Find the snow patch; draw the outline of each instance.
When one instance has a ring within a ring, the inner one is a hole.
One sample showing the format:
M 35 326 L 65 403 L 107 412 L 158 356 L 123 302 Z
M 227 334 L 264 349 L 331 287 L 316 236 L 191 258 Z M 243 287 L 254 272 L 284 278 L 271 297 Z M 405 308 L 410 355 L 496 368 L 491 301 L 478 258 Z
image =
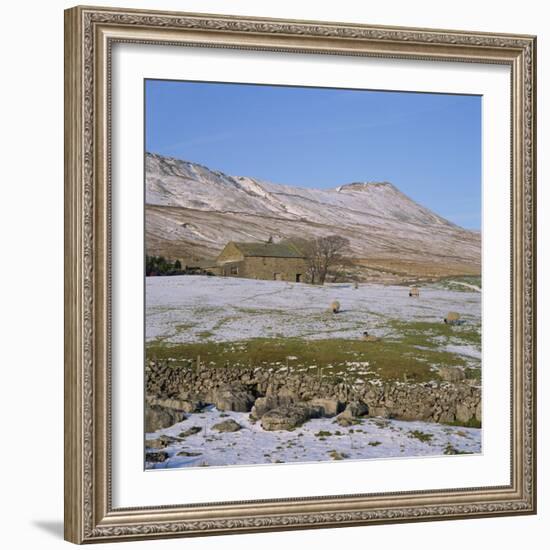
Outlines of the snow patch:
M 455 452 L 476 454 L 481 452 L 481 430 L 415 421 L 400 421 L 369 417 L 350 427 L 342 427 L 335 423 L 333 418 L 324 418 L 311 420 L 292 431 L 264 431 L 259 422 L 251 422 L 249 413 L 221 412 L 212 407 L 204 412 L 192 414 L 185 420 L 169 428 L 145 435 L 147 439 L 154 439 L 161 435 L 168 435 L 176 438 L 191 427 L 200 427 L 200 432 L 180 439 L 165 449 L 169 456 L 168 461 L 158 464 L 146 463 L 148 469 L 261 464 L 331 461 L 336 457 L 346 460 L 380 459 L 398 457 L 438 456 Z M 228 433 L 220 433 L 213 429 L 213 425 L 231 418 L 243 427 L 240 431 Z

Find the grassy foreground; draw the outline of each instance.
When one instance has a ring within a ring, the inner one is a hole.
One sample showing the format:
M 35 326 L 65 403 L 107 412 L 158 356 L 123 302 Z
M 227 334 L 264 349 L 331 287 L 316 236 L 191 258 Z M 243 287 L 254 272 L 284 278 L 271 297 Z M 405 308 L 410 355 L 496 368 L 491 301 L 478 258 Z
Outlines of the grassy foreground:
M 286 369 L 290 372 L 310 372 L 314 375 L 331 376 L 343 375 L 386 381 L 424 382 L 439 379 L 434 366 L 466 367 L 465 359 L 461 355 L 442 349 L 446 343 L 456 343 L 472 345 L 480 345 L 480 333 L 478 327 L 452 327 L 439 323 L 408 323 L 395 321 L 389 323 L 392 332 L 385 338 L 372 342 L 338 338 L 315 340 L 299 338 L 258 338 L 237 342 L 225 342 L 205 341 L 193 343 L 174 344 L 158 341 L 147 343 L 146 352 L 148 360 L 169 359 L 173 366 L 194 366 L 199 356 L 202 364 L 221 368 L 231 366 L 271 368 L 275 370 Z M 466 372 L 469 377 L 478 378 L 478 369 L 467 368 Z

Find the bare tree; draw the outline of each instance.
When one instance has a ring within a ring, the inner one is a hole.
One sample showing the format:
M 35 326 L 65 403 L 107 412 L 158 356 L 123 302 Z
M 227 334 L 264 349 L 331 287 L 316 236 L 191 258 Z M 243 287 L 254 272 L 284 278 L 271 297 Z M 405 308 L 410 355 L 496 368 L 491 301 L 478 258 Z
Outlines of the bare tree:
M 324 284 L 324 280 L 321 275 L 323 269 L 322 262 L 322 258 L 320 238 L 310 241 L 306 254 L 306 259 L 308 266 L 308 270 L 311 277 L 311 284 Z
M 320 237 L 310 240 L 301 239 L 294 241 L 296 247 L 300 249 L 306 258 L 308 279 L 311 284 L 324 284 L 330 271 L 342 266 L 346 263 L 345 255 L 349 249 L 349 242 L 346 238 L 336 235 L 329 235 L 324 237 Z
M 318 258 L 318 276 L 320 284 L 324 284 L 328 273 L 333 268 L 340 265 L 343 260 L 343 255 L 349 248 L 349 240 L 343 237 L 336 235 L 329 235 L 329 236 L 316 239 L 316 246 Z

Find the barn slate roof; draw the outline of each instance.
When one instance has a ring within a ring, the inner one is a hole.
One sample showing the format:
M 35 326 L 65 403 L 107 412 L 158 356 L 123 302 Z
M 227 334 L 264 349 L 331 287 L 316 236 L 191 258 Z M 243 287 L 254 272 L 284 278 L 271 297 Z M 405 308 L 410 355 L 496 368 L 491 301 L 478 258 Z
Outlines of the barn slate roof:
M 233 243 L 245 257 L 266 257 L 289 258 L 304 258 L 304 255 L 293 245 L 289 243 L 257 243 L 235 242 Z

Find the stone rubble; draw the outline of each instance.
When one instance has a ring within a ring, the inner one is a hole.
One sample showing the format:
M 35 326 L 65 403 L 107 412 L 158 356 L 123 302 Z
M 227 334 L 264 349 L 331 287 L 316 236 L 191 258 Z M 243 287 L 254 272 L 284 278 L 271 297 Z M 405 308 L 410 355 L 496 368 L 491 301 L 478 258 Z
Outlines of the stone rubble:
M 481 425 L 481 388 L 452 374 L 453 381 L 418 383 L 367 381 L 361 384 L 342 383 L 337 377 L 321 379 L 306 373 L 275 372 L 251 367 L 200 368 L 176 367 L 161 361 L 150 362 L 146 370 L 146 432 L 152 432 L 180 421 L 186 412 L 198 410 L 206 404 L 214 404 L 220 411 L 251 412 L 251 417 L 260 421 L 265 430 L 291 429 L 311 418 L 338 415 L 339 419 L 351 420 L 356 417 L 367 415 L 404 420 L 415 420 L 466 425 Z M 189 399 L 191 390 L 194 397 Z

